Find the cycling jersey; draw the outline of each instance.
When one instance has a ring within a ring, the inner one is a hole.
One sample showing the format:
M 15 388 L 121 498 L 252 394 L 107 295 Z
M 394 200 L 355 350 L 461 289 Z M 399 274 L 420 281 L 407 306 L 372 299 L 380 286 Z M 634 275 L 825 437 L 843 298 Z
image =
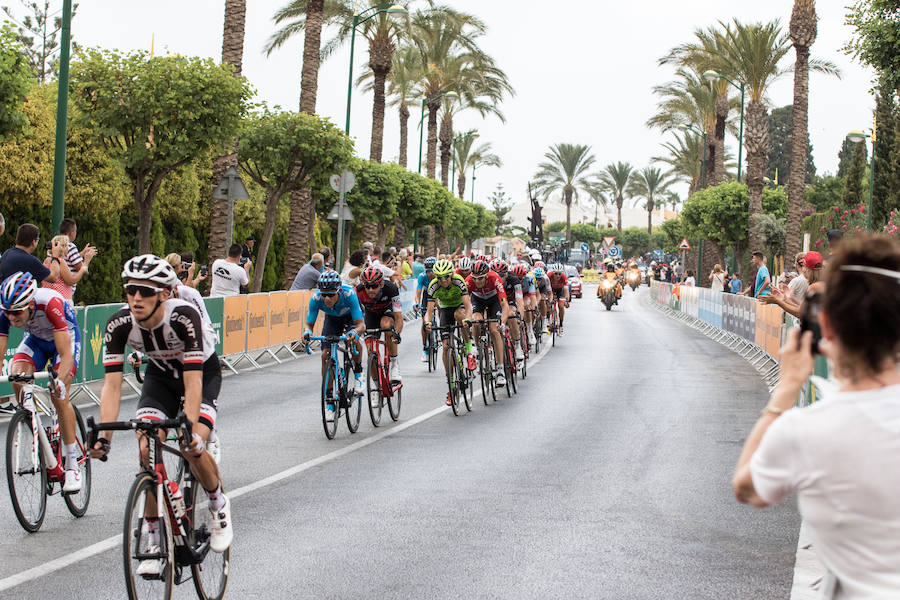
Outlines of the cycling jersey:
M 105 344 L 103 361 L 106 373 L 123 372 L 124 354 L 127 346 L 146 355 L 151 363 L 160 373 L 174 379 L 181 379 L 183 371 L 202 370 L 204 362 L 215 354 L 215 335 L 203 326 L 199 313 L 193 305 L 184 300 L 172 298 L 162 303 L 157 310 L 163 311 L 163 318 L 153 329 L 146 329 L 137 322 L 127 305 L 112 315 L 107 323 L 104 340 Z
M 427 306 L 429 296 L 428 293 L 428 288 L 432 279 L 430 279 L 427 272 L 422 272 L 417 279 L 417 289 L 423 290 L 423 292 L 420 301 L 420 306 L 423 312 Z
M 530 296 L 535 295 L 536 291 L 536 282 L 534 276 L 531 272 L 527 272 L 525 276 L 521 281 L 522 290 L 523 296 Z
M 200 315 L 204 329 L 212 332 L 215 339 L 217 339 L 214 327 L 212 323 L 201 294 L 194 288 L 184 285 L 178 285 L 176 289 L 176 296 L 177 298 L 188 302 L 195 307 Z
M 366 314 L 373 313 L 371 314 L 383 315 L 388 312 L 402 312 L 398 286 L 392 282 L 385 281 L 384 284 L 376 297 L 370 297 L 363 283 L 356 286 L 356 294 L 360 303 Z
M 506 293 L 502 282 L 499 276 L 494 271 L 489 271 L 483 287 L 478 287 L 473 276 L 470 275 L 466 280 L 469 293 L 475 298 L 486 300 L 496 297 L 502 300 L 506 300 Z
M 450 277 L 451 284 L 446 288 L 441 286 L 438 278 L 435 277 L 430 284 L 427 291 L 430 299 L 434 299 L 441 309 L 452 308 L 457 308 L 463 304 L 463 297 L 469 294 L 465 280 L 458 275 L 454 274 Z
M 568 287 L 568 279 L 564 273 L 548 273 L 547 275 L 549 279 L 551 289 L 556 290 Z
M 30 362 L 36 370 L 42 369 L 50 360 L 54 368 L 58 368 L 60 360 L 54 337 L 54 332 L 68 332 L 73 359 L 72 376 L 76 372 L 81 352 L 81 331 L 78 327 L 74 310 L 58 292 L 47 288 L 37 288 L 34 298 L 35 302 L 32 317 L 24 324 L 25 335 L 15 351 L 12 362 Z M 0 310 L 0 336 L 8 337 L 11 324 L 5 314 Z
M 462 269 L 457 268 L 454 273 L 465 279 L 470 273 L 471 275 L 471 269 L 464 271 Z
M 539 279 L 535 278 L 535 286 L 537 291 L 542 294 L 547 294 L 550 290 L 550 282 L 546 275 L 544 275 Z
M 503 281 L 503 285 L 507 300 L 511 305 L 515 305 L 516 298 L 522 296 L 522 283 L 520 279 L 514 275 L 508 273 Z
M 354 321 L 361 320 L 363 316 L 358 297 L 354 289 L 347 285 L 341 285 L 338 294 L 339 298 L 333 307 L 328 307 L 325 303 L 320 291 L 317 289 L 310 299 L 308 309 L 307 324 L 312 328 L 316 321 L 320 310 L 326 314 L 326 321 L 328 317 L 349 317 Z

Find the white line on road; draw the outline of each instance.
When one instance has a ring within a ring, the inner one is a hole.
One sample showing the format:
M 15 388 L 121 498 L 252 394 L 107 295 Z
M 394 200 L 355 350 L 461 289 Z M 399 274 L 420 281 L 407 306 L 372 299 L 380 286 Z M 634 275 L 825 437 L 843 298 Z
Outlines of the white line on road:
M 349 445 L 231 491 L 227 494 L 230 500 L 273 484 L 345 455 L 349 454 L 425 421 L 447 410 L 448 406 L 441 406 L 400 424 Z M 58 558 L 0 580 L 0 592 L 45 576 L 121 545 L 122 535 L 116 535 Z M 551 350 L 549 345 L 532 361 L 530 367 L 536 364 Z M 481 389 L 475 389 L 472 397 L 481 396 Z

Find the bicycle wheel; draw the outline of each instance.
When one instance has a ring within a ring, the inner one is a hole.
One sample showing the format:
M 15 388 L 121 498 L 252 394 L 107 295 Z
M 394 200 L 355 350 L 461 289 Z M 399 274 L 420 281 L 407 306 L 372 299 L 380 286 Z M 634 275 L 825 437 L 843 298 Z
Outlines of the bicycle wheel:
M 516 383 L 517 373 L 514 348 L 511 341 L 507 339 L 506 348 L 506 355 L 504 365 L 507 375 L 507 392 L 510 398 L 512 394 L 517 393 Z M 510 392 L 510 387 L 512 388 L 512 392 Z
M 429 355 L 429 372 L 436 372 L 438 368 L 438 358 L 440 347 L 440 341 L 436 332 L 433 328 L 429 334 L 430 338 L 429 345 L 430 350 Z
M 402 386 L 399 386 L 387 399 L 390 415 L 393 421 L 398 421 L 400 413 L 402 400 Z
M 461 354 L 461 351 L 457 349 L 457 382 L 463 400 L 468 413 L 472 411 L 471 381 L 468 372 L 468 368 Z
M 494 355 L 493 343 L 488 343 L 486 347 L 487 349 L 487 360 L 486 364 L 487 368 L 490 395 L 493 401 L 497 402 L 496 393 L 496 382 L 495 377 L 496 361 Z
M 345 411 L 346 424 L 351 433 L 355 433 L 358 431 L 361 418 L 362 396 L 355 392 L 354 385 L 351 381 L 350 376 L 352 369 L 349 358 L 345 358 L 344 364 L 345 382 L 344 397 L 347 403 L 347 407 Z
M 490 366 L 488 362 L 488 357 L 486 348 L 479 340 L 479 346 L 478 350 L 479 354 L 479 376 L 481 383 L 482 395 L 484 404 L 487 406 L 489 402 L 490 388 Z
M 447 375 L 448 389 L 450 394 L 452 410 L 455 416 L 459 416 L 460 412 L 459 405 L 459 387 L 456 381 L 459 373 L 457 353 L 455 348 L 451 347 L 448 353 Z
M 529 355 L 529 345 L 527 339 L 527 335 L 524 329 L 520 335 L 521 344 L 523 353 L 523 359 L 521 365 L 521 371 L 523 380 L 527 378 L 527 363 Z
M 557 337 L 558 319 L 554 310 L 550 323 L 551 339 L 551 347 L 555 347 L 556 335 Z
M 123 545 L 123 561 L 126 587 L 129 600 L 144 600 L 152 598 L 170 599 L 172 595 L 175 569 L 173 536 L 169 512 L 164 506 L 158 521 L 158 551 L 150 554 L 150 543 L 147 532 L 143 530 L 145 515 L 145 505 L 148 497 L 156 497 L 156 480 L 154 475 L 144 472 L 138 474 L 130 490 L 124 516 Z M 158 576 L 143 576 L 135 574 L 138 566 L 144 558 L 158 558 L 163 562 Z
M 536 355 L 539 351 L 540 345 L 543 333 L 543 319 L 544 318 L 540 317 L 535 320 L 534 329 L 535 340 L 534 349 Z
M 83 420 L 79 410 L 74 405 L 72 406 L 76 419 L 76 435 L 77 443 L 80 455 L 79 460 L 79 467 L 82 483 L 82 489 L 79 493 L 64 495 L 63 499 L 70 513 L 77 518 L 84 516 L 89 505 L 91 490 L 91 462 L 85 451 L 86 437 L 86 432 Z
M 190 486 L 186 488 L 185 493 L 186 513 L 188 521 L 193 524 L 188 534 L 188 543 L 193 550 L 203 556 L 202 562 L 191 565 L 192 577 L 198 597 L 202 600 L 221 600 L 224 596 L 227 588 L 230 568 L 230 548 L 222 553 L 217 553 L 210 550 L 208 545 L 211 527 L 210 522 L 211 514 L 205 506 L 197 509 L 197 498 L 200 487 L 199 483 L 192 480 Z
M 426 333 L 425 352 L 426 350 L 428 371 L 430 373 L 435 370 L 434 360 L 434 356 L 432 338 L 431 331 L 427 331 Z
M 368 409 L 373 426 L 376 427 L 380 426 L 383 401 L 382 403 L 380 368 L 378 364 L 378 358 L 376 353 L 372 352 L 369 356 L 367 368 L 367 397 Z
M 339 396 L 338 386 L 336 382 L 335 364 L 333 358 L 330 357 L 326 359 L 326 366 L 323 374 L 321 396 L 321 409 L 323 425 L 327 439 L 334 439 L 337 429 L 339 410 L 337 403 Z M 326 417 L 326 404 L 330 403 L 333 407 L 332 420 L 329 422 Z
M 8 485 L 14 511 L 19 522 L 26 531 L 35 532 L 40 528 L 46 514 L 47 492 L 47 475 L 43 455 L 39 450 L 37 454 L 38 464 L 34 465 L 33 449 L 39 442 L 33 435 L 30 411 L 18 410 L 13 416 L 9 424 L 6 443 L 6 469 Z

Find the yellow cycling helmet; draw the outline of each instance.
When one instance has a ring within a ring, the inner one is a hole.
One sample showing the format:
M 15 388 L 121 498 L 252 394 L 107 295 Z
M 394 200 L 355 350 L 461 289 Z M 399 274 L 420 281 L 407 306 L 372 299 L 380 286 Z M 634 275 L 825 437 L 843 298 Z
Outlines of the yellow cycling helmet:
M 442 277 L 451 275 L 454 271 L 454 267 L 452 262 L 445 259 L 441 259 L 434 264 L 433 270 L 433 274 L 437 277 Z

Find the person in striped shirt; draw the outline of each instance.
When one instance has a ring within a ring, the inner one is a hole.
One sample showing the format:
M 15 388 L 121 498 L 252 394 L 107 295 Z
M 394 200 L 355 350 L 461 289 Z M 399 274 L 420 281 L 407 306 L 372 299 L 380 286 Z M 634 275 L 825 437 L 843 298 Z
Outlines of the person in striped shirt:
M 59 229 L 59 233 L 68 237 L 69 241 L 65 257 L 65 260 L 74 278 L 74 283 L 72 289 L 72 296 L 73 296 L 79 280 L 88 273 L 88 268 L 91 261 L 97 254 L 97 249 L 89 243 L 80 251 L 74 242 L 77 232 L 77 225 L 74 219 L 66 218 L 61 221 Z

